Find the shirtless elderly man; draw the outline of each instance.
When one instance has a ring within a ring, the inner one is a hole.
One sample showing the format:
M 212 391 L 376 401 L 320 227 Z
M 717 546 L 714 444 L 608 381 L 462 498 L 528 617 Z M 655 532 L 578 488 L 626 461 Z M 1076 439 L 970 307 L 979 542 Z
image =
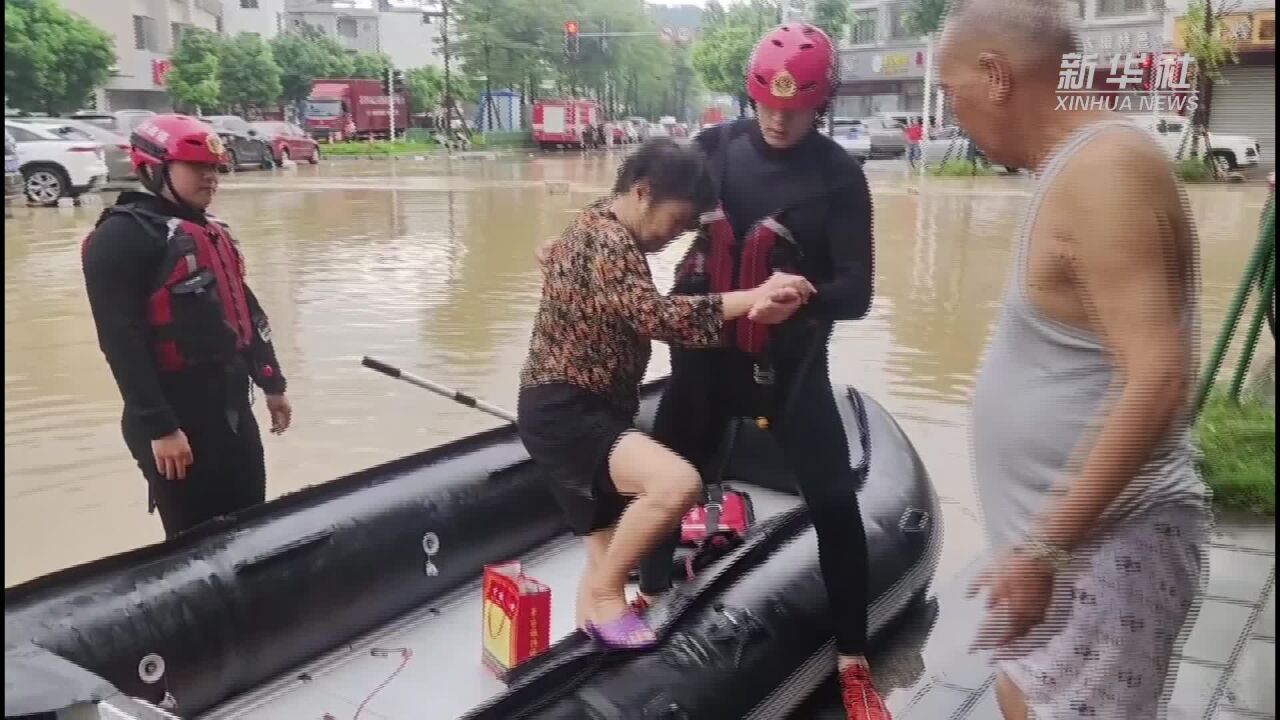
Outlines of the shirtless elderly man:
M 1055 4 L 1030 0 L 971 0 L 952 9 L 943 36 L 939 72 L 958 122 L 993 163 L 1033 169 L 1035 188 L 1019 232 L 1003 308 L 976 382 L 972 421 L 977 486 L 997 560 L 973 587 L 987 590 L 988 613 L 975 647 L 997 650 L 997 697 L 1006 720 L 1159 718 L 1176 642 L 1202 587 L 1203 554 L 1209 526 L 1206 491 L 1195 470 L 1186 401 L 1194 378 L 1197 266 L 1194 231 L 1168 160 L 1150 138 L 1120 115 L 1104 111 L 1058 111 L 1055 95 L 1062 55 L 1077 50 L 1076 35 Z

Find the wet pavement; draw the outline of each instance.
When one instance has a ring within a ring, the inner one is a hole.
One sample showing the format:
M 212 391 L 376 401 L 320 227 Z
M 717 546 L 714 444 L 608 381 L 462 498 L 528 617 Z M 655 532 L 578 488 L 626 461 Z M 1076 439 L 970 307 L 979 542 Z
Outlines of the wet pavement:
M 1169 695 L 1168 720 L 1234 720 L 1248 718 L 1275 718 L 1275 524 L 1238 516 L 1220 516 L 1208 553 L 1209 573 L 1205 595 L 1177 657 L 1176 679 Z M 994 676 L 986 657 L 968 654 L 967 643 L 971 635 L 963 632 L 930 632 L 934 628 L 976 628 L 982 617 L 981 599 L 967 599 L 965 590 L 980 566 L 980 560 L 941 582 L 936 589 L 937 606 L 907 625 L 906 640 L 875 659 L 877 682 L 889 691 L 885 699 L 896 720 L 997 720 L 1001 717 L 994 696 Z M 820 710 L 804 716 L 818 720 L 837 716 Z
M 268 495 L 274 497 L 493 426 L 494 420 L 360 368 L 360 356 L 369 354 L 501 405 L 512 406 L 540 283 L 532 251 L 612 181 L 619 153 L 538 155 L 516 152 L 387 161 L 349 160 L 263 172 L 243 172 L 225 180 L 214 210 L 233 227 L 246 255 L 250 283 L 271 316 L 295 411 L 293 428 L 283 437 L 267 437 Z M 875 203 L 877 274 L 875 306 L 865 320 L 838 324 L 832 342 L 832 379 L 868 391 L 892 412 L 918 447 L 942 498 L 946 537 L 939 578 L 951 578 L 969 566 L 984 546 L 968 456 L 966 406 L 975 368 L 999 305 L 1014 225 L 1030 194 L 1025 176 L 948 180 L 908 178 L 901 164 L 868 165 Z M 161 539 L 159 519 L 145 513 L 145 487 L 118 434 L 120 398 L 96 344 L 79 268 L 79 244 L 102 208 L 91 203 L 79 208 L 15 208 L 5 227 L 5 585 Z M 1240 711 L 1267 711 L 1266 702 L 1249 696 L 1261 652 L 1274 652 L 1274 598 L 1261 592 L 1274 568 L 1274 540 L 1264 547 L 1214 547 L 1214 573 L 1223 588 L 1212 592 L 1201 620 L 1215 643 L 1234 635 L 1225 653 L 1217 644 L 1187 658 L 1187 683 L 1199 682 L 1193 696 L 1215 698 L 1217 717 L 1257 717 Z M 1187 193 L 1200 232 L 1205 342 L 1212 340 L 1254 241 L 1266 189 L 1255 186 L 1189 187 Z M 927 649 L 892 697 L 893 706 L 909 718 L 992 717 L 982 674 L 956 675 L 943 648 Z M 653 260 L 659 284 L 667 282 L 679 244 Z M 964 605 L 953 604 L 943 583 L 939 611 L 964 623 Z M 666 352 L 656 352 L 650 376 L 666 372 Z M 1259 356 L 1275 352 L 1268 338 Z

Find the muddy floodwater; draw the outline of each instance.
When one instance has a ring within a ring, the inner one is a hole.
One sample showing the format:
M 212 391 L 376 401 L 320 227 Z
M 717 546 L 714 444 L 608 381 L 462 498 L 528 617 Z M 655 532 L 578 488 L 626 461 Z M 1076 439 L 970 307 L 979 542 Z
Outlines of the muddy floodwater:
M 361 355 L 373 355 L 502 405 L 512 406 L 540 286 L 533 249 L 569 222 L 572 212 L 609 187 L 619 156 L 502 156 L 461 160 L 331 161 L 319 166 L 240 174 L 225 181 L 214 210 L 233 227 L 246 255 L 250 283 L 272 317 L 276 346 L 290 383 L 295 426 L 283 437 L 265 436 L 269 496 L 277 496 L 494 425 L 494 419 L 360 367 Z M 101 210 L 101 204 L 77 208 L 15 209 L 5 223 L 5 583 L 11 585 L 43 573 L 162 539 L 159 518 L 145 513 L 146 487 L 119 434 L 121 400 L 97 344 L 82 284 L 79 245 Z M 944 566 L 956 567 L 983 547 L 967 454 L 966 405 L 976 364 L 999 305 L 1011 238 L 1029 195 L 1027 179 L 1008 178 L 908 182 L 899 172 L 872 173 L 877 248 L 876 301 L 867 319 L 837 325 L 832 352 L 832 380 L 857 385 L 887 406 L 914 440 L 946 504 Z M 1256 236 L 1264 187 L 1214 187 L 1189 191 L 1201 238 L 1206 338 L 1214 334 Z M 653 261 L 660 282 L 669 277 L 675 247 Z M 666 372 L 666 352 L 657 352 L 650 375 Z

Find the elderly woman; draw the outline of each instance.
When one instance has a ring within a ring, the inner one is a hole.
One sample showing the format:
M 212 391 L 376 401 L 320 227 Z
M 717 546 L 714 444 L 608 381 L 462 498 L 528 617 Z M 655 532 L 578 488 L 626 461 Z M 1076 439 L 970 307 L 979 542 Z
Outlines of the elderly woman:
M 517 422 L 521 437 L 533 460 L 542 467 L 574 533 L 585 538 L 588 562 L 576 595 L 578 625 L 609 649 L 642 649 L 657 643 L 653 631 L 624 598 L 627 575 L 695 502 L 701 482 L 698 472 L 685 460 L 634 427 L 639 385 L 648 364 L 652 339 L 692 348 L 719 345 L 724 322 L 747 315 L 760 323 L 778 323 L 790 317 L 815 291 L 803 277 L 777 274 L 756 288 L 718 294 L 665 297 L 656 290 L 644 254 L 658 251 L 695 222 L 712 198 L 700 155 L 664 139 L 645 144 L 622 164 L 612 195 L 591 203 L 542 254 L 544 284 L 528 356 L 522 372 Z

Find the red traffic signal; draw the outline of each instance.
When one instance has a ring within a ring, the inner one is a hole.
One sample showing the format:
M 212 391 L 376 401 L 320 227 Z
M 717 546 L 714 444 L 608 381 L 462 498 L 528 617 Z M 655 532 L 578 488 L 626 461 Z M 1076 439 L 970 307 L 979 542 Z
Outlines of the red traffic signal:
M 579 31 L 579 26 L 577 20 L 569 20 L 564 22 L 564 50 L 567 56 L 577 56 L 580 50 Z

